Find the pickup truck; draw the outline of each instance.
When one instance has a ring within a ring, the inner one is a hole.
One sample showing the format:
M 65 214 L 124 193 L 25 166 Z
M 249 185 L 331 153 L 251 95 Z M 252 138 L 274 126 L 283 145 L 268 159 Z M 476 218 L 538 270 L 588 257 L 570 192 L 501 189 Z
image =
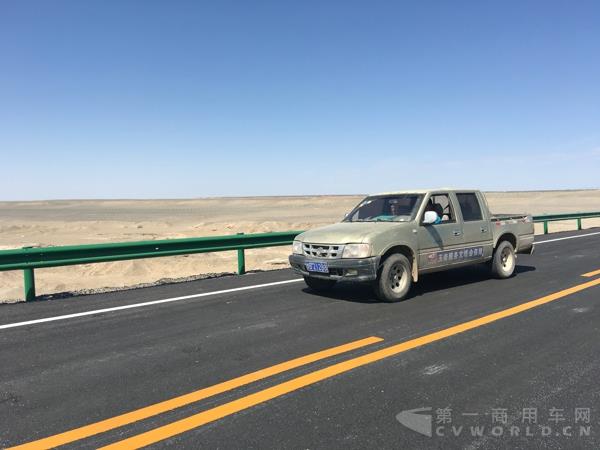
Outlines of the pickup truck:
M 294 271 L 304 276 L 305 283 L 316 292 L 330 289 L 339 281 L 372 282 L 377 297 L 383 301 L 394 302 L 403 299 L 422 274 L 482 263 L 488 263 L 493 275 L 499 278 L 509 278 L 515 270 L 517 253 L 532 253 L 534 249 L 534 224 L 530 215 L 518 214 L 494 215 L 490 213 L 485 196 L 478 190 L 439 189 L 429 190 L 392 192 L 367 196 L 339 223 L 300 233 L 293 243 L 293 253 L 288 259 Z

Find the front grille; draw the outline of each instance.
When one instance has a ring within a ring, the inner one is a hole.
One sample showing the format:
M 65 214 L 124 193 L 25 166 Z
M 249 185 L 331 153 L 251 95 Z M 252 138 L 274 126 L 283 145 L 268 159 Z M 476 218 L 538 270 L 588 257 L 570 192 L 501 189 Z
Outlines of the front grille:
M 303 243 L 303 247 L 304 253 L 307 256 L 320 258 L 333 259 L 341 258 L 342 256 L 344 246 L 342 245 L 319 244 Z

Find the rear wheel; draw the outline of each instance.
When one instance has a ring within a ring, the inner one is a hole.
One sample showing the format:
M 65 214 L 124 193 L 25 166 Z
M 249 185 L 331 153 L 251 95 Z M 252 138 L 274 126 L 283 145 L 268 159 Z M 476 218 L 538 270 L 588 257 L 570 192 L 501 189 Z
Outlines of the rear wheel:
M 411 265 L 408 259 L 405 255 L 397 253 L 390 256 L 385 260 L 380 271 L 379 276 L 375 283 L 375 293 L 380 300 L 387 302 L 396 302 L 402 300 L 408 293 L 412 285 Z
M 305 275 L 304 280 L 308 287 L 317 292 L 330 290 L 334 286 L 336 282 L 335 280 L 330 280 L 311 277 Z
M 503 279 L 511 276 L 514 272 L 516 265 L 516 257 L 513 245 L 508 241 L 502 241 L 496 248 L 492 261 L 492 272 L 495 277 Z

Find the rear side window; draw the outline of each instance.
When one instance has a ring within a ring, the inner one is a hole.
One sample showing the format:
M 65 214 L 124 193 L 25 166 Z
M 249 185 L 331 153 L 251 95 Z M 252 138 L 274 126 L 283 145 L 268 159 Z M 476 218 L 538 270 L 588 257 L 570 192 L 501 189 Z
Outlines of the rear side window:
M 458 201 L 460 206 L 464 222 L 465 221 L 475 221 L 482 220 L 482 214 L 480 205 L 476 195 L 473 193 L 465 193 L 461 194 L 457 194 Z

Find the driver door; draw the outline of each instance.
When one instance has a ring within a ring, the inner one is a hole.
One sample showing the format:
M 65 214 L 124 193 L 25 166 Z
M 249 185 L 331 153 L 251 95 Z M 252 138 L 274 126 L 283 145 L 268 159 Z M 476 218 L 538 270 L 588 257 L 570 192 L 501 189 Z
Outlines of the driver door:
M 424 225 L 423 222 L 424 211 L 419 219 L 418 239 L 419 245 L 419 266 L 421 270 L 433 269 L 457 263 L 460 263 L 460 251 L 464 245 L 464 240 L 462 222 L 457 218 L 456 211 L 456 200 L 452 194 L 448 193 L 437 193 L 431 195 L 426 201 L 438 211 L 442 212 L 441 223 Z

